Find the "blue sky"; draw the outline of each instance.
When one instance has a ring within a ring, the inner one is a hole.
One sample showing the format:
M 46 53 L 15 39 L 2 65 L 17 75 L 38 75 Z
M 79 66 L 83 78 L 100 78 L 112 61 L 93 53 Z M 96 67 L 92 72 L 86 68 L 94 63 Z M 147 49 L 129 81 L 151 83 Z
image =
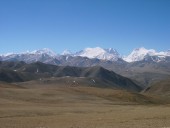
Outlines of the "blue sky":
M 155 49 L 158 51 L 162 51 L 170 49 L 170 0 L 0 0 L 0 53 L 13 52 L 22 52 L 28 50 L 32 50 L 44 48 L 49 48 L 58 53 L 61 53 L 64 49 L 68 49 L 74 52 L 88 47 L 95 47 L 97 46 L 105 48 L 109 48 L 111 47 L 117 49 L 122 54 L 128 54 L 132 49 L 140 47 L 151 48 Z

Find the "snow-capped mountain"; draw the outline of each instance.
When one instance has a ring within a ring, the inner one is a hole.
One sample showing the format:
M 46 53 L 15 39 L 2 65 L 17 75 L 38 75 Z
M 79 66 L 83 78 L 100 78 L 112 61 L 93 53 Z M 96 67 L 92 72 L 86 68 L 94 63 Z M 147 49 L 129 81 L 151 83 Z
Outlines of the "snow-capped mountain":
M 53 61 L 57 61 L 55 59 L 57 56 L 57 54 L 51 50 L 46 48 L 38 50 L 37 50 L 36 50 L 29 52 L 29 51 L 21 53 L 14 53 L 1 55 L 0 57 L 2 61 L 23 61 L 27 63 L 37 62 L 38 61 L 46 63 L 55 64 L 57 63 Z
M 119 53 L 115 50 L 111 48 L 109 49 L 103 49 L 99 47 L 95 47 L 97 48 L 87 48 L 74 54 L 74 56 L 78 56 L 91 58 L 95 58 L 103 60 L 117 61 L 120 57 Z
M 16 54 L 12 52 L 10 53 L 0 54 L 0 56 L 6 57 L 7 56 L 13 55 Z
M 56 57 L 57 55 L 55 52 L 50 49 L 46 48 L 38 50 L 35 50 L 31 52 L 25 52 L 28 54 L 43 55 L 47 55 L 52 57 Z
M 130 62 L 143 60 L 146 55 L 149 54 L 147 55 L 152 55 L 156 54 L 156 51 L 152 49 L 150 49 L 148 50 L 143 47 L 142 48 L 138 48 L 133 50 L 128 56 L 123 58 L 125 61 Z
M 21 53 L 9 53 L 0 55 L 0 61 L 23 61 L 27 63 L 30 63 L 39 61 L 45 63 L 57 65 L 59 64 L 61 65 L 63 64 L 72 65 L 76 63 L 80 66 L 83 65 L 85 57 L 89 58 L 88 61 L 89 61 L 88 64 L 93 65 L 94 65 L 101 62 L 99 60 L 103 60 L 107 61 L 118 62 L 124 63 L 124 61 L 129 62 L 141 61 L 144 60 L 145 62 L 150 61 L 156 62 L 165 61 L 163 62 L 168 61 L 169 63 L 170 57 L 170 50 L 163 52 L 157 52 L 153 49 L 146 49 L 142 47 L 142 48 L 135 49 L 126 57 L 121 57 L 119 53 L 114 49 L 113 48 L 105 49 L 98 47 L 94 47 L 96 48 L 87 48 L 78 52 L 74 53 L 70 52 L 69 50 L 65 50 L 62 54 L 57 54 L 51 50 L 46 48 L 29 52 L 29 51 Z M 97 59 L 99 59 L 98 60 L 94 60 Z
M 72 52 L 69 50 L 68 49 L 64 50 L 61 54 L 62 55 L 72 55 Z
M 151 57 L 156 56 L 157 58 L 157 60 L 154 60 L 153 58 L 153 61 L 158 61 L 158 60 L 161 61 L 163 57 L 164 58 L 168 56 L 170 56 L 170 52 L 169 50 L 166 52 L 157 52 L 153 49 L 146 49 L 143 47 L 140 48 L 134 49 L 127 57 L 123 57 L 123 61 L 124 60 L 128 62 L 132 62 L 144 60 L 145 58 L 149 56 Z

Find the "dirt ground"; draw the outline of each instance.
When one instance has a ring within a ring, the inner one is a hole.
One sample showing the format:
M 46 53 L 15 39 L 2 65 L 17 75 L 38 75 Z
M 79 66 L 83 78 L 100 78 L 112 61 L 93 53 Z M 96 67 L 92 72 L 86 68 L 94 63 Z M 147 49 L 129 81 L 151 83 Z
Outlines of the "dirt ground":
M 144 105 L 127 102 L 115 100 L 109 100 L 105 98 L 87 93 L 82 93 L 74 90 L 68 89 L 20 89 L 0 88 L 0 128 L 170 128 L 170 105 Z

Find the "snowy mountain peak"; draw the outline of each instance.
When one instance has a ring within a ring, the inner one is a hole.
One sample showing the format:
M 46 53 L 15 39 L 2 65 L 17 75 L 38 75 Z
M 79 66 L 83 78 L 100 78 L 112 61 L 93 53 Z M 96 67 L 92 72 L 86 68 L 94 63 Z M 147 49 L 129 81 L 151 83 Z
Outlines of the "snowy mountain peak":
M 66 49 L 67 50 L 65 50 L 60 54 L 63 55 L 71 55 L 73 53 L 71 51 Z
M 84 49 L 84 53 L 86 54 L 90 54 L 89 55 L 91 54 L 92 56 L 96 56 L 100 54 L 105 52 L 105 50 L 99 47 L 95 47 L 97 48 L 88 48 Z
M 144 59 L 145 57 L 150 56 L 154 56 L 163 57 L 170 56 L 170 51 L 169 50 L 166 52 L 157 52 L 153 49 L 146 49 L 143 47 L 135 49 L 128 55 L 129 56 L 122 58 L 126 61 L 129 62 L 140 61 Z
M 107 50 L 109 52 L 115 52 L 116 50 L 112 48 L 107 48 L 109 49 L 104 49 Z
M 55 57 L 57 54 L 50 49 L 46 48 L 38 50 L 35 50 L 31 52 L 30 53 L 33 54 L 46 54 L 52 57 Z M 29 54 L 29 52 L 27 52 L 28 54 Z
M 96 48 L 87 48 L 81 51 L 76 53 L 75 56 L 79 56 L 91 58 L 96 58 L 104 60 L 110 60 L 115 61 L 119 58 L 119 54 L 117 53 L 118 52 L 112 49 L 103 49 L 99 47 L 94 47 Z
M 12 53 L 1 54 L 0 56 L 6 57 L 7 56 L 14 55 L 16 53 L 10 52 Z
M 131 54 L 126 57 L 123 58 L 125 61 L 130 62 L 143 60 L 146 55 L 151 55 L 151 56 L 156 54 L 156 51 L 152 49 L 148 49 L 150 50 L 143 48 L 145 47 L 141 47 L 141 48 L 134 49 L 131 53 Z
M 137 48 L 132 51 L 133 52 L 137 52 L 143 54 L 145 54 L 149 52 L 149 53 L 153 53 L 157 52 L 153 49 L 149 49 L 149 50 L 143 47 L 139 48 Z
M 110 49 L 106 49 L 104 50 L 108 52 L 108 53 L 116 55 L 120 57 L 120 54 L 117 52 L 118 51 L 112 48 L 108 48 Z

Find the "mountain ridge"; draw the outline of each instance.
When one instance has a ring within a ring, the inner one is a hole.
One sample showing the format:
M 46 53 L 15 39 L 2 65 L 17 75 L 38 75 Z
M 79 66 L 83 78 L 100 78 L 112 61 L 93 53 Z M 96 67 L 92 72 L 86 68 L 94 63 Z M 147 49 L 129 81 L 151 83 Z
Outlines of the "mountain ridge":
M 122 76 L 112 71 L 110 71 L 99 66 L 91 67 L 82 67 L 62 66 L 57 66 L 48 64 L 40 63 L 42 62 L 37 62 L 29 64 L 24 63 L 19 66 L 15 66 L 20 62 L 1 62 L 0 65 L 0 81 L 11 82 L 23 82 L 33 80 L 38 80 L 40 81 L 45 78 L 60 78 L 59 80 L 60 82 L 63 77 L 64 79 L 62 84 L 66 82 L 69 77 L 74 77 L 77 79 L 74 81 L 72 81 L 71 86 L 72 84 L 77 85 L 77 81 L 84 82 L 88 83 L 90 77 L 91 81 L 90 84 L 89 84 L 85 86 L 89 86 L 93 85 L 94 86 L 114 88 L 124 89 L 132 91 L 140 91 L 142 87 L 140 87 L 131 80 L 128 78 Z M 84 81 L 81 80 L 84 79 Z
M 162 61 L 167 57 L 170 57 L 170 50 L 169 50 L 162 52 L 156 52 L 156 50 L 152 49 L 146 49 L 143 47 L 135 49 L 127 56 L 122 57 L 116 50 L 112 48 L 105 49 L 98 47 L 94 47 L 96 48 L 86 48 L 83 50 L 73 53 L 72 52 L 68 50 L 64 50 L 61 54 L 58 54 L 51 50 L 47 48 L 36 50 L 29 52 L 29 51 L 21 53 L 13 53 L 1 54 L 0 56 L 0 60 L 13 60 L 24 61 L 28 63 L 31 63 L 37 61 L 42 61 L 40 60 L 47 61 L 54 61 L 54 59 L 58 59 L 61 56 L 65 56 L 70 57 L 68 56 L 76 57 L 80 56 L 81 57 L 86 57 L 90 59 L 97 59 L 109 61 L 117 61 L 120 59 L 121 59 L 129 63 L 143 60 L 149 56 L 151 57 L 155 57 L 155 56 L 159 59 L 153 61 L 157 62 Z
M 156 52 L 156 50 L 152 49 L 147 49 L 143 47 L 135 49 L 128 55 L 128 56 L 123 58 L 123 60 L 125 60 L 127 62 L 131 62 L 140 61 L 144 59 L 148 56 L 152 56 L 150 57 L 154 56 L 152 57 L 156 56 L 161 59 L 167 57 L 165 56 L 170 56 L 170 51 L 168 50 L 164 52 Z

